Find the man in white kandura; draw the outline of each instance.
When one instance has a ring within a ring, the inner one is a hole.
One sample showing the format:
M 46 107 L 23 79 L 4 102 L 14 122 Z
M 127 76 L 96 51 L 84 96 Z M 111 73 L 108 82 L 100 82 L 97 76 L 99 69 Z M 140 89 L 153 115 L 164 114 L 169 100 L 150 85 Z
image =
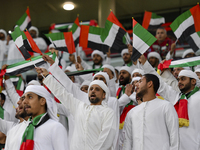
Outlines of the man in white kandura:
M 109 96 L 109 92 L 108 88 L 104 82 L 99 80 L 94 80 L 96 81 L 91 82 L 88 90 L 88 97 L 91 103 L 91 106 L 73 97 L 72 93 L 68 93 L 66 89 L 51 75 L 43 68 L 37 68 L 37 72 L 41 72 L 45 77 L 43 82 L 50 90 L 62 103 L 70 113 L 74 116 L 75 122 L 74 132 L 72 138 L 70 146 L 70 150 L 94 150 L 92 149 L 99 150 L 111 150 L 112 148 L 113 142 L 115 138 L 116 128 L 116 120 L 114 116 L 115 115 L 113 110 L 107 106 L 107 101 Z
M 139 105 L 130 110 L 126 117 L 124 129 L 125 139 L 123 147 L 123 150 L 145 150 L 149 149 L 154 150 L 179 150 L 179 136 L 178 132 L 179 128 L 178 123 L 178 117 L 176 113 L 175 109 L 171 103 L 167 101 L 156 98 L 156 94 L 159 87 L 159 78 L 152 74 L 144 74 L 143 76 L 136 85 L 136 91 L 137 97 L 140 97 L 143 102 Z

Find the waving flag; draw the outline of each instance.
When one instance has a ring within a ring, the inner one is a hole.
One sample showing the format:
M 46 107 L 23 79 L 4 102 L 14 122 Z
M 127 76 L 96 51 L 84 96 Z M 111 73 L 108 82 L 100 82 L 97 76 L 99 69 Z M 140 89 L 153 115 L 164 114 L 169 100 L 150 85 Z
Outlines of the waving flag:
M 100 37 L 101 37 L 102 42 L 110 47 L 111 47 L 115 49 L 119 49 L 123 44 L 124 46 L 123 39 L 123 38 L 126 33 L 126 31 L 118 20 L 115 16 L 112 11 L 111 11 L 106 21 L 105 27 Z
M 55 33 L 45 34 L 46 37 L 51 39 L 57 50 L 62 51 L 69 52 L 71 54 L 75 52 L 76 52 L 74 43 L 72 35 L 72 32 L 58 32 L 60 33 Z
M 108 51 L 109 47 L 110 46 L 108 46 L 102 42 L 101 38 L 100 37 L 104 29 L 99 27 L 95 27 L 91 26 L 81 25 L 81 29 L 80 36 L 79 46 L 83 47 L 84 48 L 88 48 L 97 49 L 104 52 L 104 53 Z
M 33 52 L 39 53 L 42 54 L 42 53 L 39 49 L 37 45 L 35 43 L 31 36 L 27 30 L 25 31 L 21 31 L 19 27 L 20 26 L 16 26 L 14 31 L 11 34 L 12 37 L 17 47 L 20 51 L 23 56 L 26 60 L 30 58 L 31 56 L 28 52 L 28 51 Z
M 71 31 L 73 35 L 74 42 L 75 46 L 76 47 L 79 43 L 80 29 L 79 18 L 77 17 L 75 21 L 69 31 Z
M 36 67 L 34 66 L 38 66 L 38 67 L 45 63 L 47 63 L 43 60 L 42 55 L 40 55 L 32 58 L 29 58 L 32 60 L 26 60 L 13 64 L 12 64 L 8 66 L 7 67 L 5 70 L 1 70 L 1 72 L 0 77 L 4 75 L 5 74 L 9 76 L 14 76 L 18 74 L 20 74 L 27 71 L 32 69 Z M 51 52 L 47 52 L 49 53 L 45 53 L 45 55 L 50 55 L 48 56 L 53 57 L 53 53 L 52 55 Z
M 178 60 L 173 60 L 175 61 L 171 60 L 168 60 L 163 63 L 164 64 L 159 64 L 158 67 L 158 69 L 162 70 L 166 68 L 182 67 L 188 67 L 195 66 L 200 64 L 200 56 L 195 56 L 197 57 L 187 58 L 186 58 Z
M 135 61 L 151 46 L 157 39 L 154 36 L 141 26 L 138 22 L 133 19 L 133 50 L 131 58 L 134 62 Z
M 153 12 L 145 11 L 145 12 L 142 25 L 145 29 L 157 28 L 158 27 L 162 24 L 165 23 L 165 18 L 154 13 Z
M 195 52 L 200 48 L 200 19 L 199 21 L 200 15 L 200 11 L 199 4 L 197 4 L 197 5 L 193 7 L 187 11 L 182 14 L 174 20 L 170 26 L 177 38 L 181 42 L 187 41 L 188 43 Z
M 24 30 L 27 29 L 28 30 L 31 26 L 31 16 L 30 18 L 29 6 L 26 11 L 21 18 L 17 21 L 16 26 L 17 24 L 20 28 L 22 32 Z

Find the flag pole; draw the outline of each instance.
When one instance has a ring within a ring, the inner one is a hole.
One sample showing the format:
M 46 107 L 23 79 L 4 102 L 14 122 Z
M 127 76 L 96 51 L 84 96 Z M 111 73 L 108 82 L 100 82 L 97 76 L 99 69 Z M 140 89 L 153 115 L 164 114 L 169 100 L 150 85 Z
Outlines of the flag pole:
M 36 67 L 34 68 L 39 68 L 34 64 L 32 64 Z M 45 78 L 43 75 L 43 74 L 40 75 L 44 78 Z
M 175 42 L 175 45 L 178 41 L 178 37 Z

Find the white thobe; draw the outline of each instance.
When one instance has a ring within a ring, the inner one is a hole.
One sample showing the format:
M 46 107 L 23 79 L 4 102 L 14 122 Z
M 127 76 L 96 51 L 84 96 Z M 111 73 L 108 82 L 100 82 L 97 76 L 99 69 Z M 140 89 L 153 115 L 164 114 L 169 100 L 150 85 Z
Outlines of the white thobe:
M 165 100 L 161 100 L 157 98 L 147 102 L 144 102 L 130 110 L 126 117 L 124 129 L 125 133 L 125 139 L 124 143 L 123 150 L 178 150 L 179 146 L 179 137 L 178 132 L 179 126 L 178 121 L 178 117 L 174 108 L 173 105 L 169 102 Z
M 114 111 L 105 105 L 106 104 L 100 105 L 89 105 L 73 97 L 73 95 L 67 92 L 65 88 L 55 79 L 50 75 L 49 75 L 44 79 L 44 83 L 51 91 L 62 103 L 70 112 L 74 117 L 75 119 L 75 124 L 73 136 L 71 141 L 70 150 L 94 150 L 92 149 L 99 150 L 110 150 L 115 137 L 116 127 L 116 121 L 114 115 Z
M 88 99 L 88 94 L 80 90 L 80 88 L 75 85 L 66 75 L 60 68 L 57 64 L 54 63 L 53 65 L 48 68 L 50 69 L 48 69 L 55 78 L 65 87 L 68 92 L 73 94 L 74 97 L 80 100 L 89 105 L 90 105 L 90 101 Z M 108 102 L 108 107 L 112 108 L 114 110 L 117 122 L 117 129 L 119 128 L 119 107 L 118 100 L 114 97 L 109 97 Z M 70 140 L 73 133 L 74 123 L 74 118 L 70 115 L 68 119 L 69 119 L 69 140 Z M 116 137 L 113 144 L 115 149 L 117 150 L 118 144 L 118 136 L 119 130 L 116 131 Z M 125 99 L 123 100 L 127 101 L 127 99 Z M 126 104 L 128 103 L 126 102 L 125 102 Z M 129 101 L 130 103 L 130 100 Z
M 12 128 L 7 132 L 7 137 L 5 145 L 5 150 L 19 150 L 20 148 L 21 143 L 23 134 L 25 130 L 29 123 L 29 121 L 25 121 L 25 119 L 23 122 L 18 124 Z
M 18 124 L 19 123 L 16 123 L 9 121 L 4 120 L 0 118 L 0 132 L 5 133 L 3 134 L 7 135 L 8 131 L 14 127 L 14 126 Z
M 51 119 L 50 119 L 45 122 L 45 123 L 38 127 L 34 130 L 34 150 L 68 150 L 68 146 L 66 141 L 67 139 L 67 134 L 65 128 L 58 122 Z M 15 126 L 8 132 L 7 137 L 5 148 L 5 150 L 19 150 L 20 148 L 23 135 L 26 128 L 30 122 L 31 121 L 23 121 L 23 122 Z
M 200 118 L 199 120 L 200 112 L 200 104 L 199 99 L 200 95 L 200 91 L 199 91 L 192 95 L 191 95 L 189 99 L 188 100 L 188 110 L 189 122 L 189 126 L 187 127 L 184 126 L 184 127 L 179 128 L 180 140 L 180 150 L 199 150 L 200 148 Z M 157 93 L 164 98 L 169 101 L 174 105 L 175 105 L 180 98 L 181 94 L 173 89 L 173 88 L 165 83 L 160 77 L 154 69 L 152 69 L 152 68 L 148 62 L 147 62 L 142 66 L 146 74 L 147 73 L 151 73 L 157 75 L 160 81 L 160 86 Z

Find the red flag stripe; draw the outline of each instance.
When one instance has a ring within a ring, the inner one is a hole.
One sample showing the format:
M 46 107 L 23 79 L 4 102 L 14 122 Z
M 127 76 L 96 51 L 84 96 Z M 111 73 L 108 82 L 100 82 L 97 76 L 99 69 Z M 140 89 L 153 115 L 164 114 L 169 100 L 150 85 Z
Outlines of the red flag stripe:
M 82 25 L 81 26 L 80 35 L 79 39 L 80 37 L 79 41 L 79 45 L 84 48 L 87 48 L 88 44 L 88 35 L 90 26 Z
M 200 31 L 200 19 L 199 21 L 200 13 L 200 8 L 198 3 L 197 5 L 190 9 L 190 11 L 192 15 L 194 20 L 194 24 L 196 32 Z
M 115 15 L 114 15 L 112 11 L 111 11 L 107 19 L 109 21 L 117 25 L 122 28 L 122 29 L 126 31 L 122 25 L 118 20 Z
M 30 19 L 31 17 L 30 16 L 29 7 L 28 7 L 26 11 L 26 13 L 29 17 Z
M 79 22 L 79 18 L 78 16 L 74 22 L 76 25 L 80 26 Z
M 33 39 L 28 31 L 24 31 L 25 34 L 31 46 L 32 50 L 36 52 L 36 53 L 40 53 L 42 56 L 42 53 L 38 47 Z
M 145 29 L 148 29 L 150 22 L 152 14 L 152 12 L 145 11 L 145 12 L 142 25 Z
M 73 42 L 72 32 L 63 32 L 65 38 L 66 46 L 67 44 L 68 53 L 73 54 L 75 51 L 76 53 L 75 47 L 74 40 Z

